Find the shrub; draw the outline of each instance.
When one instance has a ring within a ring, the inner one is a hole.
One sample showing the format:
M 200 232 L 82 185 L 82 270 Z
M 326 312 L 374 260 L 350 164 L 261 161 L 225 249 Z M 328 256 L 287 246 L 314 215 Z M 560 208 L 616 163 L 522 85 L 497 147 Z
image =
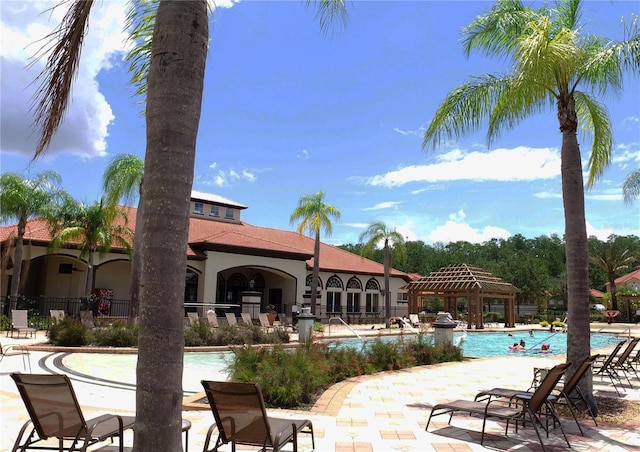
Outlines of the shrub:
M 128 347 L 137 346 L 138 342 L 138 325 L 129 323 L 122 321 L 117 321 L 104 328 L 98 329 L 93 332 L 94 343 L 101 346 L 120 347 Z
M 417 339 L 385 342 L 377 338 L 369 347 L 358 350 L 352 347 L 343 347 L 320 343 L 313 343 L 311 339 L 293 349 L 286 349 L 281 345 L 270 348 L 242 347 L 233 350 L 234 356 L 228 367 L 231 380 L 236 381 L 258 383 L 262 389 L 265 402 L 271 407 L 288 408 L 304 406 L 313 402 L 319 394 L 332 384 L 350 377 L 373 373 L 382 370 L 399 369 L 416 365 L 428 364 L 451 361 L 459 361 L 463 359 L 461 349 L 450 344 L 440 347 L 433 346 L 431 339 L 424 335 L 419 335 Z
M 55 322 L 50 325 L 47 334 L 52 344 L 58 346 L 71 346 L 69 347 L 89 345 L 91 339 L 91 332 L 81 323 L 80 319 L 73 317 L 68 317 L 59 322 Z

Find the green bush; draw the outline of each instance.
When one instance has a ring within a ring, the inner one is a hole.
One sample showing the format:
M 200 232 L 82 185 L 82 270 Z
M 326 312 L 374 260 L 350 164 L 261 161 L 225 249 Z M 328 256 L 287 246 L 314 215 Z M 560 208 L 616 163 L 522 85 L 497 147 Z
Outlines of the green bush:
M 54 322 L 50 325 L 47 333 L 51 343 L 57 346 L 62 346 L 77 347 L 87 345 L 91 342 L 91 332 L 81 323 L 80 319 L 73 317 L 68 317 L 59 322 Z
M 359 350 L 352 347 L 329 345 L 325 343 L 314 343 L 310 340 L 296 347 L 287 349 L 280 345 L 269 348 L 241 347 L 234 350 L 234 359 L 227 365 L 232 381 L 258 383 L 262 389 L 265 401 L 270 407 L 289 408 L 309 405 L 325 390 L 331 385 L 350 377 L 369 374 L 382 370 L 394 370 L 418 365 L 452 361 L 459 361 L 463 359 L 461 349 L 450 344 L 443 347 L 435 347 L 430 339 L 424 335 L 420 335 L 415 339 L 391 341 L 374 340 L 369 346 Z
M 282 329 L 277 328 L 268 332 L 256 325 L 241 325 L 235 326 L 223 325 L 218 328 L 212 329 L 207 322 L 200 320 L 193 325 L 185 328 L 185 346 L 216 346 L 233 345 L 256 344 L 275 344 L 288 343 L 290 339 L 289 333 Z
M 121 347 L 130 347 L 137 346 L 138 342 L 138 325 L 134 324 L 130 324 L 124 321 L 119 320 L 111 324 L 107 327 L 94 330 L 93 333 L 93 343 L 100 346 Z

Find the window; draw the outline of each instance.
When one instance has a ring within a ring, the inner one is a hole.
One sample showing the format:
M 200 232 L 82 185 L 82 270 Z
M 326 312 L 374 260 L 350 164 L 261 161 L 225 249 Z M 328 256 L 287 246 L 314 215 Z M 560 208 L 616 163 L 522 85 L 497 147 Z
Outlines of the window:
M 348 292 L 347 295 L 347 313 L 353 313 L 360 312 L 360 293 L 354 292 Z
M 204 214 L 204 204 L 201 202 L 195 202 L 194 205 L 194 213 L 197 214 Z
M 400 303 L 407 303 L 408 301 L 408 293 L 404 292 L 398 292 L 397 295 L 397 302 Z
M 217 217 L 219 217 L 219 206 L 212 205 L 210 209 L 210 216 Z
M 327 313 L 341 313 L 341 292 L 334 292 L 328 291 L 327 296 L 326 309 Z
M 379 311 L 378 303 L 379 295 L 378 293 L 367 293 L 366 296 L 366 312 L 369 313 L 378 313 Z
M 233 219 L 234 217 L 234 209 L 227 206 L 225 214 L 225 219 Z

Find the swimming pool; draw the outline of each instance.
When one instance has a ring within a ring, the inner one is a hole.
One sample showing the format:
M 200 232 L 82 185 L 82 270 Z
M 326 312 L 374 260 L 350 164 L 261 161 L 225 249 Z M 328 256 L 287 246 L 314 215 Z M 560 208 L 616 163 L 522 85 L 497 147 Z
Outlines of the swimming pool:
M 454 333 L 454 342 L 458 342 L 464 337 L 460 344 L 466 357 L 528 356 L 544 356 L 540 349 L 543 342 L 551 345 L 549 355 L 557 355 L 566 353 L 566 333 L 553 333 L 536 331 L 531 338 L 526 330 L 510 332 L 482 332 Z M 89 379 L 101 378 L 99 384 L 112 383 L 134 388 L 137 354 L 121 354 L 63 353 L 62 362 L 67 371 L 72 371 L 75 375 Z M 232 358 L 232 352 L 186 352 L 184 356 L 183 387 L 186 393 L 202 391 L 200 379 L 221 380 L 228 380 L 227 364 Z M 591 333 L 591 348 L 596 349 L 614 345 L 622 339 L 615 334 Z M 509 346 L 521 340 L 525 341 L 527 351 L 514 353 L 509 350 Z M 341 344 L 356 347 L 362 347 L 362 341 L 356 339 L 340 340 Z M 382 336 L 381 340 L 399 340 L 399 336 Z M 411 340 L 416 336 L 404 335 L 401 340 Z M 374 338 L 368 338 L 370 342 Z

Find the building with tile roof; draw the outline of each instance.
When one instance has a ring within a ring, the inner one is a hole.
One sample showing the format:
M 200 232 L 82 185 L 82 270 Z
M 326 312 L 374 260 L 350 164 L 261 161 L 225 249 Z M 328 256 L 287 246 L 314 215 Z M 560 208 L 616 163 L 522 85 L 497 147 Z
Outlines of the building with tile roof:
M 241 221 L 241 212 L 248 207 L 212 194 L 193 192 L 191 200 L 191 216 L 187 250 L 187 268 L 185 274 L 185 305 L 187 310 L 226 309 L 241 311 L 245 303 L 257 303 L 262 311 L 270 304 L 279 312 L 291 314 L 293 309 L 309 303 L 311 274 L 313 267 L 314 240 L 294 232 L 252 225 Z M 346 318 L 384 315 L 384 265 L 322 242 L 320 249 L 319 295 L 316 312 L 319 317 L 340 316 Z M 24 258 L 28 263 L 23 271 L 23 288 L 20 294 L 30 297 L 43 297 L 61 299 L 78 299 L 83 296 L 87 268 L 86 261 L 78 259 L 79 252 L 72 247 L 62 248 L 54 253 L 48 252 L 47 247 L 52 238 L 44 220 L 33 220 L 28 223 L 25 238 Z M 102 256 L 95 256 L 95 288 L 103 293 L 110 293 L 113 300 L 129 300 L 131 262 L 123 249 L 114 249 Z M 408 274 L 392 269 L 390 275 L 392 316 L 408 315 L 406 291 L 399 289 L 412 279 Z M 11 239 L 15 235 L 16 225 L 0 226 L 0 243 L 4 252 L 11 249 Z M 10 263 L 2 272 L 2 295 L 8 296 L 12 271 Z M 129 229 L 135 230 L 136 208 L 126 207 Z

